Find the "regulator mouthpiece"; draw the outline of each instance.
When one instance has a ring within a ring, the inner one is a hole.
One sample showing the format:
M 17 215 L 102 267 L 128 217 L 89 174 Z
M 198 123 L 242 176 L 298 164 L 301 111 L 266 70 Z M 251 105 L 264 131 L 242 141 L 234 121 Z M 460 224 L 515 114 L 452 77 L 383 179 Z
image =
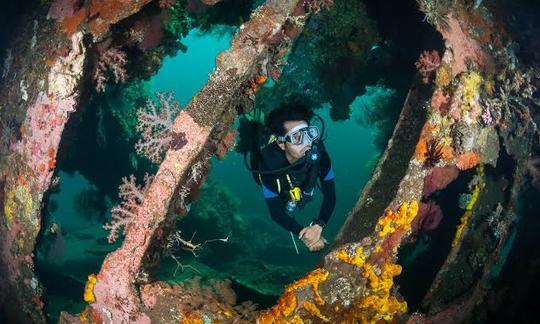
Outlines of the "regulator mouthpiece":
M 306 151 L 305 156 L 306 163 L 311 164 L 315 164 L 320 158 L 320 156 L 317 143 L 315 142 L 314 142 L 309 150 Z

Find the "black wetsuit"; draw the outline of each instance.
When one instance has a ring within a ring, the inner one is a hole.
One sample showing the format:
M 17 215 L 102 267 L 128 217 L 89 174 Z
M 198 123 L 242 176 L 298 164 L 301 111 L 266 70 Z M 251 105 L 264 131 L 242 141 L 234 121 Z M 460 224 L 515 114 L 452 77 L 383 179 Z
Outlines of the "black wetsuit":
M 304 162 L 279 174 L 270 174 L 260 175 L 261 186 L 263 190 L 263 194 L 273 220 L 287 230 L 297 235 L 303 227 L 293 218 L 286 211 L 286 204 L 290 199 L 289 192 L 290 186 L 286 176 L 288 174 L 294 185 L 299 185 L 304 192 L 309 192 L 317 186 L 317 179 L 320 183 L 320 188 L 323 195 L 323 200 L 317 221 L 323 225 L 327 223 L 334 209 L 336 200 L 335 190 L 334 175 L 331 165 L 330 157 L 324 148 L 320 143 L 320 159 L 317 165 L 309 165 Z M 274 142 L 263 149 L 261 153 L 262 157 L 259 166 L 260 170 L 264 171 L 269 170 L 275 170 L 290 165 L 283 150 Z M 303 198 L 300 204 L 304 203 L 309 200 L 309 196 Z

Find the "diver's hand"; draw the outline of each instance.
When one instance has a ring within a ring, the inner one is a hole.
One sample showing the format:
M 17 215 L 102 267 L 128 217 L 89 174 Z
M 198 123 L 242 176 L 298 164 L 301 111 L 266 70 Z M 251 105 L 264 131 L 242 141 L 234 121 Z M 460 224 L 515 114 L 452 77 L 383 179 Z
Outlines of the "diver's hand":
M 314 224 L 314 225 L 309 226 L 302 229 L 299 234 L 299 238 L 309 247 L 310 245 L 314 244 L 320 240 L 322 231 L 322 227 L 318 224 Z
M 307 247 L 312 252 L 314 252 L 322 250 L 327 243 L 328 243 L 323 236 L 318 241 Z

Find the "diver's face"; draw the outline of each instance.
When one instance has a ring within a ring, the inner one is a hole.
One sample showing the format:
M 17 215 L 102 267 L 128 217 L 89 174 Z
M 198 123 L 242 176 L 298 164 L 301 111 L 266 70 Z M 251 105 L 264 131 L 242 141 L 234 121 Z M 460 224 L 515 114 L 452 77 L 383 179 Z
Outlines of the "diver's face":
M 279 143 L 279 145 L 285 152 L 287 158 L 290 163 L 294 163 L 295 162 L 302 157 L 303 157 L 308 150 L 311 149 L 311 143 L 307 144 L 294 145 L 288 142 Z M 297 121 L 288 121 L 284 122 L 284 127 L 286 131 L 286 135 L 292 129 L 299 125 L 303 124 L 307 125 L 307 121 L 303 120 Z

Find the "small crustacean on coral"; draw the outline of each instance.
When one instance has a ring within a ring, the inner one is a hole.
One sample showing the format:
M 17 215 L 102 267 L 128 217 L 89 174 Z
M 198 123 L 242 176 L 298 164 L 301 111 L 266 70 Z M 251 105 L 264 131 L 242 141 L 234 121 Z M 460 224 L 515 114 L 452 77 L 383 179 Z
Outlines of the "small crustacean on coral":
M 430 139 L 427 144 L 427 148 L 425 154 L 424 166 L 425 168 L 429 168 L 433 167 L 442 159 L 443 153 L 443 146 L 441 142 L 435 139 Z

